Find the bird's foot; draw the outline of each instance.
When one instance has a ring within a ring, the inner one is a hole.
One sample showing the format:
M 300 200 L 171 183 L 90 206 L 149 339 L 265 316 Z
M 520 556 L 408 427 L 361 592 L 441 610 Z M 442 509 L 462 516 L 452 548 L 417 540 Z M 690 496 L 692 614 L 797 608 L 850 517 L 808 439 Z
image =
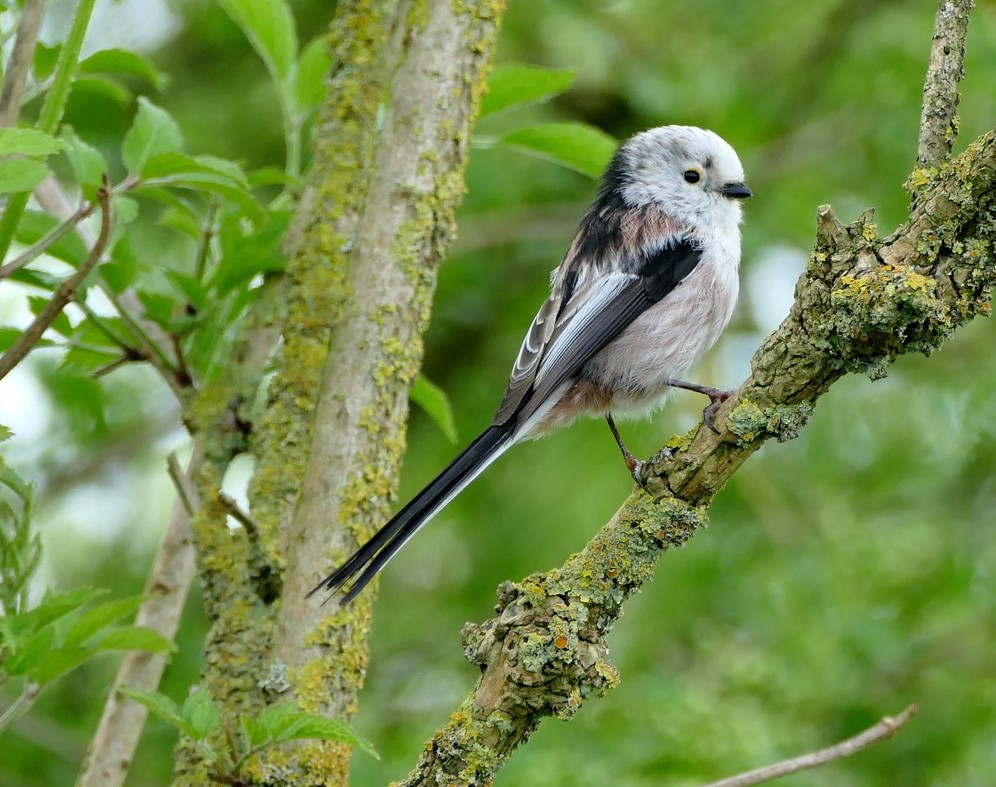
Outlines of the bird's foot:
M 711 389 L 707 391 L 705 389 L 701 392 L 710 397 L 710 403 L 703 411 L 703 419 L 705 424 L 717 435 L 722 433 L 717 429 L 713 421 L 713 417 L 721 405 L 730 398 L 733 392 L 716 389 Z

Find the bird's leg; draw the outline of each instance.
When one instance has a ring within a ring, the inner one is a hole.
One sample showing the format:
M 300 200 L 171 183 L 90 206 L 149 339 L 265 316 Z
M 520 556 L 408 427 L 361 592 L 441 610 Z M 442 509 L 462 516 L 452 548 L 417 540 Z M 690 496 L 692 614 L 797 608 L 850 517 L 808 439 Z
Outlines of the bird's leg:
M 650 493 L 642 476 L 643 463 L 636 459 L 628 449 L 624 443 L 617 428 L 611 413 L 607 413 L 605 417 L 610 430 L 622 453 L 625 462 L 634 480 L 646 491 Z
M 719 407 L 725 401 L 732 395 L 732 391 L 726 391 L 713 387 L 681 381 L 668 381 L 668 385 L 672 387 L 679 388 L 699 393 L 709 397 L 711 403 L 703 410 L 703 419 L 706 425 L 716 434 L 721 434 L 714 424 L 712 418 Z

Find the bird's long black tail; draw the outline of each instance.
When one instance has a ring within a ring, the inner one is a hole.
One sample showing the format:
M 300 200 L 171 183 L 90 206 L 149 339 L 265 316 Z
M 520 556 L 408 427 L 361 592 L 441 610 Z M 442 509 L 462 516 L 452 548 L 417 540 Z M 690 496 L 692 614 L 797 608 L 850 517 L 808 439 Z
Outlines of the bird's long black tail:
M 511 423 L 490 427 L 477 438 L 431 482 L 346 561 L 312 590 L 309 596 L 324 588 L 334 593 L 349 585 L 340 603 L 344 605 L 353 600 L 394 555 L 416 532 L 513 443 Z

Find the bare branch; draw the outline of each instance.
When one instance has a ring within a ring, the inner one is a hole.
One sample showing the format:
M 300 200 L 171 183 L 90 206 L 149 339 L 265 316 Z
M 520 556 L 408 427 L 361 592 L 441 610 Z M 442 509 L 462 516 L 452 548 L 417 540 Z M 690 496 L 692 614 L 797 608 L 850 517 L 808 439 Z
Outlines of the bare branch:
M 31 67 L 39 29 L 44 9 L 44 0 L 26 0 L 22 9 L 15 41 L 8 64 L 0 100 L 0 126 L 9 127 L 16 125 L 20 114 L 21 104 L 28 73 Z
M 941 0 L 935 21 L 930 58 L 924 85 L 917 158 L 919 167 L 935 167 L 950 156 L 958 131 L 957 109 L 959 98 L 958 84 L 964 75 L 963 63 L 970 12 L 974 5 L 973 0 Z
M 170 641 L 175 637 L 184 605 L 195 574 L 194 555 L 190 532 L 190 512 L 196 509 L 196 491 L 191 480 L 200 470 L 204 454 L 202 441 L 195 439 L 193 452 L 186 471 L 181 470 L 174 454 L 169 456 L 169 468 L 178 492 L 167 528 L 147 580 L 144 593 L 152 597 L 141 606 L 135 624 L 151 628 Z M 143 691 L 155 691 L 158 687 L 166 662 L 162 656 L 145 651 L 127 652 L 120 665 L 76 787 L 118 787 L 124 783 L 147 715 L 147 708 L 118 693 L 122 687 Z
M 876 724 L 855 736 L 829 747 L 711 783 L 705 787 L 748 787 L 788 775 L 821 766 L 834 761 L 848 757 L 877 743 L 890 738 L 918 712 L 916 704 L 912 704 L 895 717 L 884 717 Z
M 244 527 L 249 538 L 253 541 L 259 541 L 259 529 L 257 524 L 247 512 L 243 510 L 236 500 L 226 493 L 220 491 L 218 494 L 218 500 L 224 507 L 229 514 Z
M 84 280 L 100 260 L 110 237 L 112 222 L 109 185 L 105 182 L 98 191 L 98 195 L 102 216 L 100 233 L 90 252 L 77 271 L 65 280 L 35 319 L 0 359 L 0 379 L 6 376 L 31 350 L 40 340 L 45 332 L 75 295 Z

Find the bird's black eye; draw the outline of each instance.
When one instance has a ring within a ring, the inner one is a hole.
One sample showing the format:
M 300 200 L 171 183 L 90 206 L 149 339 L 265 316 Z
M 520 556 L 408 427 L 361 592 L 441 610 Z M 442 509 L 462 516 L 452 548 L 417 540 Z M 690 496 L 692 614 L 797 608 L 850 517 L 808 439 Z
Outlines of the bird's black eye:
M 701 178 L 701 175 L 699 171 L 695 169 L 690 169 L 685 171 L 683 175 L 684 179 L 687 183 L 694 184 L 699 182 Z

